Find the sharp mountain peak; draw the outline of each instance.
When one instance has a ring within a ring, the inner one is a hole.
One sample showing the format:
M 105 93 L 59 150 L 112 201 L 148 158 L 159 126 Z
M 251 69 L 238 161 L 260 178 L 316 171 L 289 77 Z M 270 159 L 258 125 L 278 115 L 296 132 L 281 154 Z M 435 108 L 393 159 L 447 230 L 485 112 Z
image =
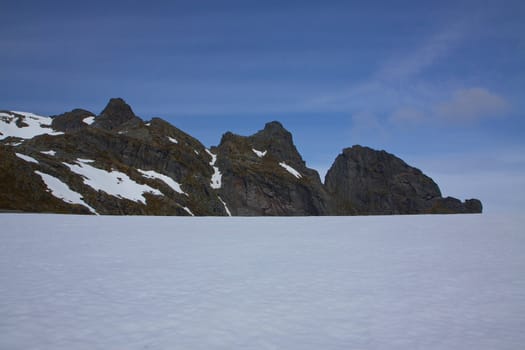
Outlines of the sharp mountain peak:
M 294 144 L 292 134 L 278 121 L 267 122 L 263 129 L 250 136 L 240 136 L 226 131 L 218 146 L 207 149 L 195 138 L 157 117 L 145 124 L 122 98 L 111 98 L 98 117 L 81 108 L 53 117 L 41 117 L 28 113 L 0 112 L 0 153 L 4 161 L 0 162 L 0 209 L 27 211 L 141 215 L 324 215 L 414 214 L 425 213 L 478 213 L 482 211 L 481 201 L 473 199 L 462 202 L 452 197 L 442 198 L 438 186 L 418 169 L 411 167 L 392 154 L 357 145 L 346 149 L 335 159 L 323 185 L 316 170 L 308 168 Z

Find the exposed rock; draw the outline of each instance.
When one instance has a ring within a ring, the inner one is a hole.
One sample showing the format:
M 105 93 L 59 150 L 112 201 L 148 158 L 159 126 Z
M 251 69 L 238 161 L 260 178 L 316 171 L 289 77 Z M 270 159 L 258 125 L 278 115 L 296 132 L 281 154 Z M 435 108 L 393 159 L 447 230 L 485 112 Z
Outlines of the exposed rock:
M 327 173 L 325 183 L 326 188 L 332 197 L 333 211 L 339 215 L 398 214 L 443 213 L 481 212 L 481 203 L 475 200 L 465 203 L 453 198 L 441 198 L 441 191 L 435 182 L 419 170 L 408 165 L 400 159 L 384 151 L 377 151 L 366 147 L 355 146 L 343 150 Z
M 265 128 L 252 136 L 246 137 L 228 133 L 223 136 L 220 145 L 216 148 L 217 154 L 217 163 L 222 175 L 222 186 L 219 191 L 221 197 L 227 204 L 233 215 L 324 215 L 328 214 L 327 202 L 328 198 L 316 171 L 308 168 L 293 143 L 292 135 L 278 122 L 267 123 Z M 293 175 L 290 169 L 295 170 L 301 177 Z
M 38 116 L 28 113 L 0 112 L 2 131 L 0 142 L 0 210 L 16 210 L 37 212 L 90 213 L 117 215 L 342 215 L 432 213 L 476 213 L 482 210 L 481 201 L 473 199 L 463 202 L 451 197 L 443 198 L 437 185 L 419 170 L 409 166 L 400 159 L 386 152 L 358 146 L 346 149 L 337 158 L 326 177 L 326 185 L 322 184 L 317 172 L 309 168 L 295 147 L 291 133 L 278 122 L 269 122 L 263 129 L 251 136 L 241 136 L 228 132 L 223 135 L 220 145 L 209 150 L 196 139 L 161 119 L 155 118 L 145 124 L 122 99 L 111 99 L 98 118 L 88 111 L 77 109 L 51 118 Z M 39 174 L 50 175 L 65 188 L 77 194 L 81 204 L 72 204 L 54 194 Z M 98 187 L 97 182 L 109 181 L 119 190 Z M 133 196 L 126 194 L 127 186 L 141 192 Z
M 431 209 L 430 210 L 431 213 L 440 214 L 445 214 L 464 213 L 462 214 L 471 213 L 482 213 L 482 205 L 480 201 L 476 199 L 469 199 L 464 202 L 462 202 L 458 199 L 451 197 L 447 197 L 445 198 L 439 198 L 435 200 Z
M 124 123 L 139 124 L 142 122 L 141 119 L 136 116 L 129 105 L 121 98 L 112 98 L 104 109 L 98 117 L 93 125 L 98 128 L 101 128 L 109 130 L 115 129 L 121 127 Z
M 53 117 L 52 124 L 53 129 L 65 132 L 69 132 L 81 129 L 86 127 L 92 123 L 95 117 L 93 113 L 86 110 L 80 109 L 74 109 L 74 110 Z
M 33 163 L 27 162 L 16 156 L 13 148 L 11 147 L 0 145 L 0 208 L 3 210 L 11 210 L 31 212 L 42 212 L 65 213 L 86 214 L 90 213 L 88 209 L 80 205 L 75 205 L 67 203 L 51 195 L 45 184 L 43 183 L 42 178 L 35 173 L 37 166 Z

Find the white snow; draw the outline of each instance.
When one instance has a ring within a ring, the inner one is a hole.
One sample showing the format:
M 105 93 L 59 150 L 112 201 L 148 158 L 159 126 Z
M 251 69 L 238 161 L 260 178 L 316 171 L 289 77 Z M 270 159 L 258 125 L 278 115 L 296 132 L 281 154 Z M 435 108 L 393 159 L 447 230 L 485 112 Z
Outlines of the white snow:
M 148 178 L 157 179 L 162 181 L 165 183 L 175 191 L 181 194 L 188 196 L 188 194 L 182 190 L 181 185 L 170 177 L 152 170 L 147 170 L 149 171 L 139 169 L 138 170 L 144 177 Z
M 86 124 L 90 125 L 94 123 L 95 122 L 95 118 L 94 116 L 91 116 L 84 118 L 82 121 Z
M 263 151 L 260 151 L 252 148 L 252 151 L 260 158 L 264 157 L 267 153 L 267 150 Z
M 223 205 L 228 216 L 232 216 L 232 215 L 226 203 L 224 202 L 220 196 L 218 196 L 218 198 Z
M 16 156 L 24 160 L 24 161 L 38 164 L 40 163 L 34 158 L 20 153 L 19 153 L 15 153 Z
M 289 172 L 291 174 L 297 178 L 302 178 L 302 175 L 296 170 L 292 167 L 288 165 L 284 162 L 280 162 L 279 165 Z
M 52 156 L 55 156 L 56 155 L 56 151 L 52 150 L 48 150 L 50 151 L 41 151 L 40 153 Z
M 83 197 L 78 193 L 70 189 L 67 185 L 57 178 L 39 171 L 35 171 L 42 179 L 51 192 L 52 195 L 68 203 L 77 204 L 87 207 L 92 213 L 97 214 L 95 210 L 90 206 L 84 202 Z
M 40 116 L 31 113 L 14 111 L 12 112 L 0 112 L 0 140 L 11 136 L 25 139 L 29 139 L 35 136 L 43 134 L 56 135 L 60 135 L 64 133 L 58 132 L 51 129 L 52 118 Z M 14 113 L 23 116 L 23 122 L 29 126 L 19 127 L 15 124 L 18 118 Z
M 195 216 L 192 212 L 188 207 L 183 207 L 184 210 L 192 216 Z
M 124 198 L 134 201 L 145 203 L 146 200 L 143 194 L 147 192 L 157 195 L 163 195 L 160 191 L 147 185 L 137 183 L 126 174 L 115 170 L 107 171 L 92 166 L 87 164 L 94 161 L 77 159 L 79 163 L 75 164 L 63 163 L 65 165 L 73 172 L 83 176 L 85 184 L 96 190 L 100 190 L 117 197 Z
M 216 160 L 217 160 L 217 156 L 207 149 L 206 148 L 206 152 L 213 158 L 209 164 L 213 167 L 214 171 L 214 174 L 212 174 L 211 183 L 212 184 L 210 184 L 213 189 L 217 189 L 221 188 L 222 184 L 222 175 L 218 167 L 215 166 Z
M 199 152 L 196 150 L 194 150 L 194 153 L 198 155 L 199 155 Z
M 169 141 L 173 143 L 178 144 L 178 140 L 174 138 L 168 136 Z
M 525 218 L 518 216 L 470 215 L 432 216 L 264 218 L 145 217 L 0 214 L 0 349 L 88 350 L 93 349 L 198 349 L 419 349 L 432 350 L 453 349 L 500 350 L 521 349 L 525 343 L 525 231 Z

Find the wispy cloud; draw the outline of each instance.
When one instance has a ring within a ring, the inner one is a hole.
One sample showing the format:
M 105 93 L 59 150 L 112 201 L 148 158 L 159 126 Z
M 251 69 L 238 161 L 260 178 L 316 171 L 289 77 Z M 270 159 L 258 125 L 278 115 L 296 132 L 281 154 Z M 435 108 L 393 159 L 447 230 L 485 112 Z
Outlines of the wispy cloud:
M 458 46 L 459 46 L 466 36 L 468 31 L 466 22 L 458 22 L 449 25 L 443 30 L 430 37 L 418 47 L 391 59 L 386 61 L 372 79 L 389 80 L 407 79 L 417 75 L 447 56 Z
M 487 118 L 497 118 L 502 116 L 509 108 L 509 103 L 502 97 L 484 88 L 477 87 L 457 90 L 452 99 L 436 106 L 435 113 L 437 117 L 448 121 L 465 122 L 471 122 Z
M 401 124 L 418 124 L 424 122 L 429 117 L 424 112 L 414 107 L 406 106 L 397 109 L 389 116 L 388 121 L 392 123 Z
M 371 74 L 369 78 L 351 85 L 345 89 L 332 92 L 309 100 L 306 104 L 308 108 L 338 111 L 349 111 L 360 112 L 364 109 L 372 109 L 375 114 L 383 106 L 383 113 L 387 110 L 391 111 L 402 107 L 410 100 L 420 100 L 424 91 L 420 90 L 419 76 L 427 70 L 449 56 L 465 39 L 468 35 L 469 29 L 467 22 L 457 22 L 449 25 L 444 29 L 423 40 L 420 45 L 410 50 L 406 48 L 397 55 L 386 59 L 375 72 Z

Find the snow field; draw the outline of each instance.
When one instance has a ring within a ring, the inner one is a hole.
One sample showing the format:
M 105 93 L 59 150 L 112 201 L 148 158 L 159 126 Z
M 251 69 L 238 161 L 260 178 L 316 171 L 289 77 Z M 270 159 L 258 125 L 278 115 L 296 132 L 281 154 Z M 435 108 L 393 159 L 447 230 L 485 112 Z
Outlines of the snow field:
M 218 218 L 77 216 L 14 214 L 1 214 L 0 222 L 0 349 L 410 349 L 521 349 L 525 341 L 523 326 L 525 322 L 525 219 L 516 217 L 480 215 L 368 217 L 254 218 Z
M 165 183 L 175 191 L 179 193 L 184 195 L 189 196 L 187 193 L 182 190 L 181 185 L 170 177 L 152 170 L 147 170 L 149 171 L 139 169 L 138 170 L 144 177 L 153 179 L 157 179 L 162 181 Z
M 97 214 L 95 210 L 86 203 L 85 203 L 81 194 L 70 189 L 67 185 L 57 178 L 39 171 L 35 171 L 42 179 L 48 188 L 52 195 L 66 202 L 75 204 L 79 204 L 88 208 L 93 214 Z
M 84 183 L 96 190 L 101 190 L 111 195 L 122 198 L 126 198 L 135 201 L 145 203 L 147 199 L 142 195 L 147 192 L 157 195 L 163 195 L 160 191 L 147 185 L 137 183 L 126 174 L 115 170 L 109 171 L 110 172 L 89 165 L 93 160 L 77 159 L 78 163 L 75 164 L 63 163 L 65 165 L 73 172 L 84 177 Z
M 63 134 L 63 132 L 57 132 L 50 128 L 52 121 L 52 117 L 45 117 L 25 112 L 14 111 L 12 112 L 0 112 L 0 140 L 9 137 L 18 137 L 24 139 L 29 139 L 35 136 L 43 134 L 58 135 Z M 20 127 L 16 125 L 17 118 L 19 117 L 11 113 L 14 113 L 23 116 L 23 122 L 28 126 Z

